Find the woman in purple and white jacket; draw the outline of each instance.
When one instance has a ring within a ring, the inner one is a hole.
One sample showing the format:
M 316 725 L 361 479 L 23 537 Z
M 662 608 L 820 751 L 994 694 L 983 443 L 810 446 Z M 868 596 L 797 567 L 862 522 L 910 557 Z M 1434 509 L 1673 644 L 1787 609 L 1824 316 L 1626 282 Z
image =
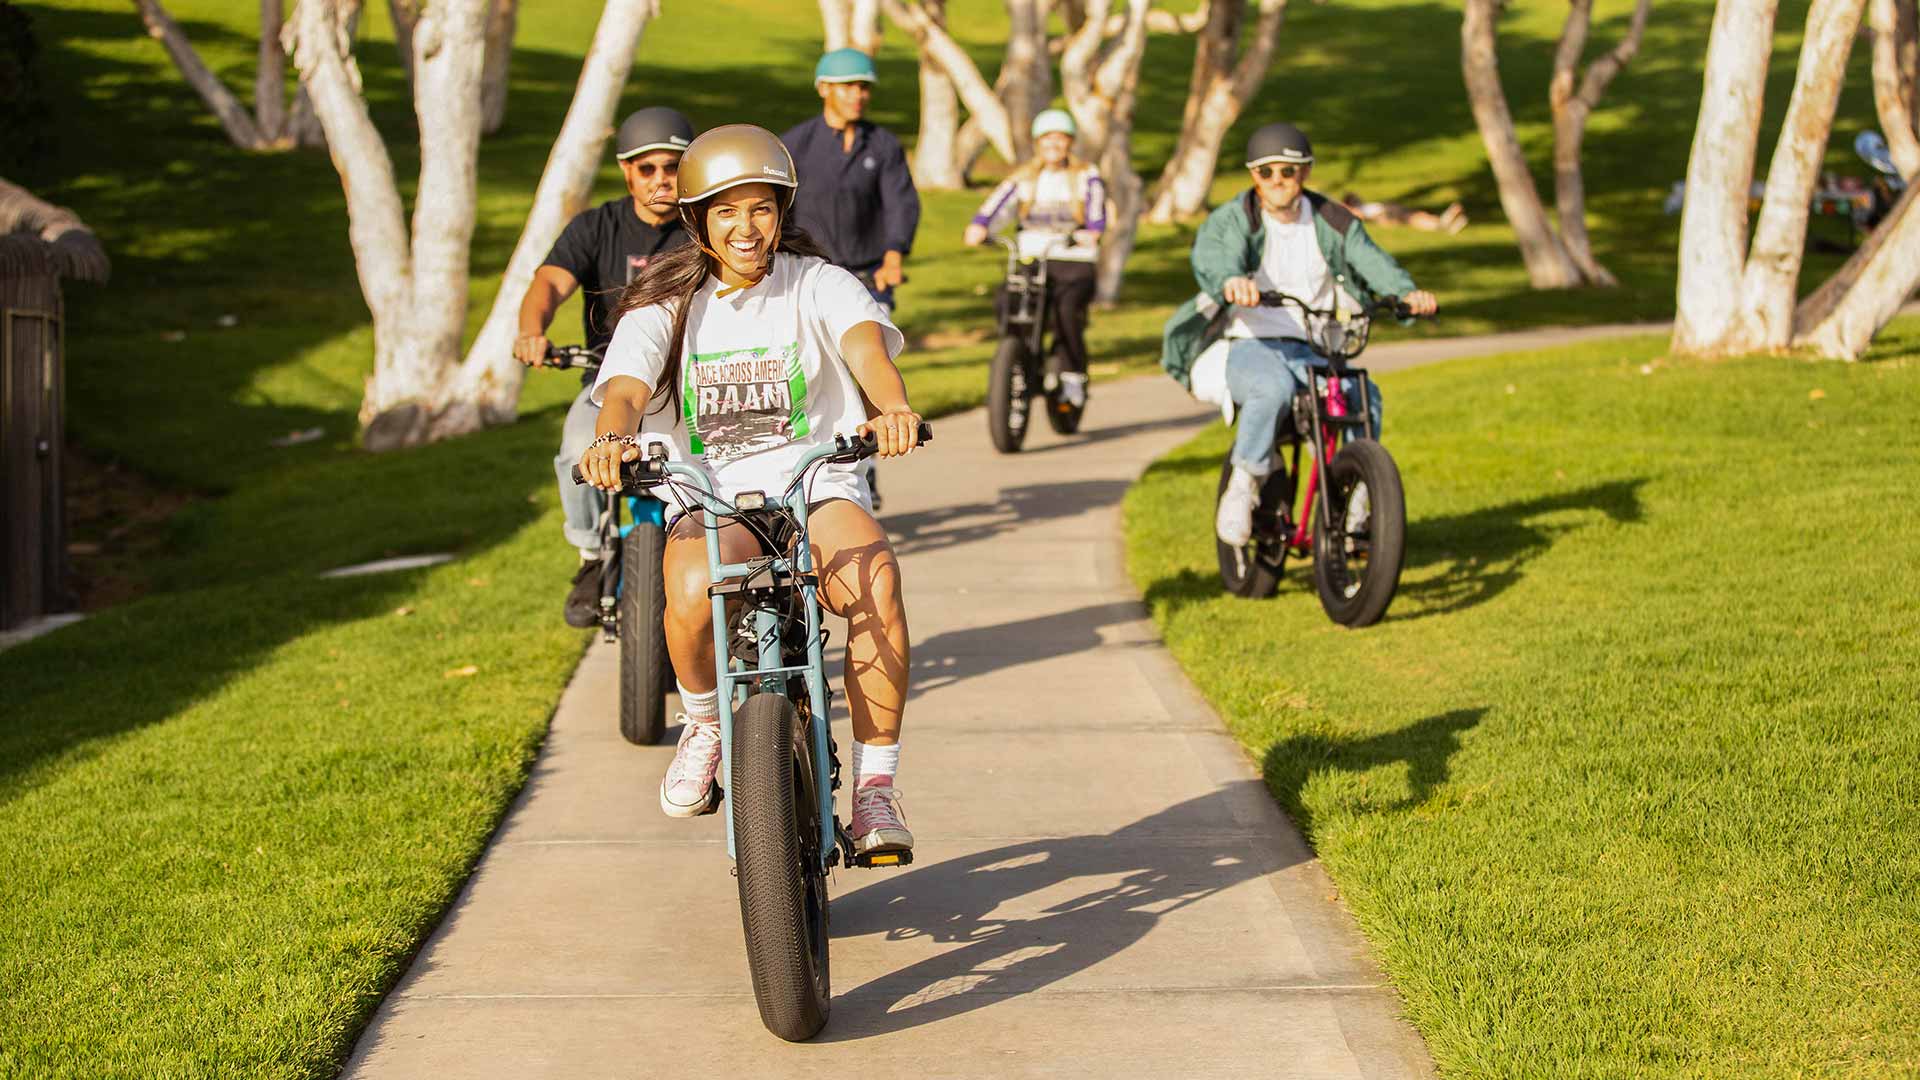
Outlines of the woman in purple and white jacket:
M 1032 123 L 1035 157 L 1018 168 L 990 194 L 964 232 L 964 243 L 976 246 L 985 240 L 991 229 L 1010 219 L 1017 224 L 1019 253 L 1024 259 L 1046 253 L 1059 369 L 1049 360 L 1048 383 L 1057 377 L 1063 402 L 1078 407 L 1085 404 L 1088 358 L 1084 335 L 1088 310 L 1095 288 L 1097 245 L 1107 223 L 1107 196 L 1096 166 L 1072 156 L 1075 122 L 1064 109 L 1044 110 Z M 998 303 L 1005 304 L 1004 285 Z

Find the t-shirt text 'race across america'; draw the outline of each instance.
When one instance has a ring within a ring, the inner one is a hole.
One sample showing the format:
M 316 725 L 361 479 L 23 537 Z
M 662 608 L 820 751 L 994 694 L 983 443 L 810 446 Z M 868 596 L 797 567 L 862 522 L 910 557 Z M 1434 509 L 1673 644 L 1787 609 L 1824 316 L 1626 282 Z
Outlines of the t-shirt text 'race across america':
M 739 349 L 692 355 L 686 369 L 682 398 L 683 416 L 693 453 L 719 464 L 806 437 L 811 432 L 806 410 L 808 388 L 798 341 L 779 346 Z

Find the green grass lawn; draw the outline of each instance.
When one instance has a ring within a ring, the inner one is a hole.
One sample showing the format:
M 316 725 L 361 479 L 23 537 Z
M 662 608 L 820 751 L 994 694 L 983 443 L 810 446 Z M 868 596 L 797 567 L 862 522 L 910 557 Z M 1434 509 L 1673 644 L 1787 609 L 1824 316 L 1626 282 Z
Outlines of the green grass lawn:
M 429 449 L 375 458 L 355 450 L 355 415 L 373 341 L 352 263 L 338 178 L 321 153 L 254 155 L 233 150 L 122 0 L 29 1 L 53 108 L 53 151 L 11 178 L 82 214 L 116 261 L 112 284 L 68 288 L 70 430 L 79 449 L 139 482 L 194 496 L 185 510 L 128 538 L 98 525 L 111 564 L 143 597 L 0 657 L 0 1076 L 331 1075 L 369 1011 L 446 905 L 523 775 L 582 640 L 555 617 L 572 553 L 561 544 L 548 461 L 574 380 L 560 374 L 529 379 L 519 424 Z M 1320 186 L 1437 205 L 1460 197 L 1476 220 L 1460 238 L 1380 233 L 1449 304 L 1441 333 L 1669 315 L 1675 221 L 1658 214 L 1659 196 L 1683 171 L 1708 2 L 1679 0 L 1659 9 L 1645 49 L 1596 118 L 1589 146 L 1596 249 L 1627 284 L 1607 293 L 1532 294 L 1513 255 L 1457 80 L 1457 11 L 1446 3 L 1357 0 L 1293 10 L 1258 117 L 1305 116 L 1321 148 Z M 748 118 L 778 129 L 809 115 L 818 30 L 811 4 L 673 3 L 648 30 L 622 108 L 675 104 L 704 125 Z M 522 13 L 507 125 L 482 148 L 470 330 L 484 317 L 571 92 L 598 3 L 545 0 Z M 904 361 L 916 403 L 933 415 L 974 404 L 982 397 L 993 256 L 961 249 L 958 232 L 984 191 L 930 193 L 900 317 L 916 347 Z M 1098 314 L 1091 339 L 1100 375 L 1150 366 L 1164 315 L 1193 288 L 1184 264 L 1190 226 L 1145 230 L 1121 308 Z M 1542 6 L 1507 19 L 1507 74 L 1525 139 L 1543 163 L 1548 139 L 1544 84 L 1556 13 Z M 418 167 L 410 114 L 381 4 L 367 5 L 360 65 L 405 190 Z M 256 6 L 237 0 L 170 0 L 205 60 L 240 93 L 251 85 Z M 1192 43 L 1156 36 L 1149 49 L 1136 149 L 1150 176 L 1173 144 Z M 895 32 L 882 54 L 877 119 L 912 138 L 914 57 Z M 347 581 L 316 581 L 316 571 L 366 558 L 450 550 L 459 560 L 435 570 Z M 954 2 L 955 26 L 990 73 L 1003 16 L 991 0 Z M 1843 137 L 1871 113 L 1862 62 L 1843 96 Z M 1601 0 L 1602 32 L 1617 32 L 1630 3 Z M 317 426 L 322 439 L 279 450 L 268 440 Z M 1778 72 L 1769 114 L 1777 124 L 1791 73 Z M 1469 592 L 1491 579 L 1468 569 L 1450 579 Z M 578 308 L 568 307 L 556 337 L 575 340 Z M 1241 182 L 1230 168 L 1213 193 L 1228 198 Z M 616 191 L 608 166 L 597 197 Z
M 1306 566 L 1291 569 L 1273 600 L 1236 600 L 1220 591 L 1208 524 L 1228 433 L 1218 424 L 1154 466 L 1125 502 L 1130 571 L 1178 659 L 1262 768 L 1269 786 L 1311 838 L 1448 1077 L 1896 1076 L 1920 1072 L 1920 936 L 1913 933 L 1920 864 L 1920 550 L 1911 528 L 1920 456 L 1920 325 L 1909 320 L 1873 363 L 1844 366 L 1775 359 L 1675 364 L 1648 338 L 1452 363 L 1383 376 L 1387 443 L 1404 473 L 1410 522 L 1406 574 L 1385 622 L 1358 632 L 1336 627 L 1321 613 Z

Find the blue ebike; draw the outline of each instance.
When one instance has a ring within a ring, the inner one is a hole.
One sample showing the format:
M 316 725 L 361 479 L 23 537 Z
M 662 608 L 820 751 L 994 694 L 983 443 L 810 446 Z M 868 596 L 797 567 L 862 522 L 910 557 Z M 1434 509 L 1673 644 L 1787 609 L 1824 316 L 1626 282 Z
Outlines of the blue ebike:
M 743 492 L 731 504 L 715 494 L 704 470 L 667 459 L 664 447 L 654 444 L 645 457 L 622 465 L 622 494 L 642 493 L 667 484 L 699 509 L 706 535 L 718 686 L 728 852 L 733 859 L 753 988 L 764 1025 L 790 1042 L 809 1039 L 825 1026 L 830 999 L 827 873 L 836 865 L 867 867 L 909 865 L 912 851 L 856 852 L 853 839 L 835 816 L 835 791 L 840 785 L 840 768 L 829 726 L 831 691 L 824 672 L 825 631 L 809 537 L 805 483 L 816 467 L 829 462 L 852 464 L 876 453 L 874 438 L 840 436 L 804 456 L 781 493 Z M 723 562 L 718 531 L 726 521 L 737 521 L 759 538 L 764 554 L 740 563 Z M 919 441 L 930 442 L 931 429 L 922 424 Z
M 666 728 L 666 696 L 673 678 L 664 629 L 665 602 L 661 567 L 665 548 L 665 505 L 649 493 L 637 493 L 606 499 L 598 522 L 600 579 L 598 616 L 604 642 L 620 644 L 619 727 L 624 738 L 635 745 L 659 744 Z M 599 353 L 581 345 L 549 347 L 548 368 L 597 372 L 602 358 Z

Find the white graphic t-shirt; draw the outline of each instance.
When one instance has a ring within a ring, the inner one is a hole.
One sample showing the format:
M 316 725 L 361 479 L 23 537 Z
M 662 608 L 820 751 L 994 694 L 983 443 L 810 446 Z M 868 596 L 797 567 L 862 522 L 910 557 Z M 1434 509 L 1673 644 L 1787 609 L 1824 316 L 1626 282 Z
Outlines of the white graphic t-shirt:
M 1296 222 L 1286 223 L 1263 210 L 1264 249 L 1261 264 L 1253 277 L 1259 290 L 1283 292 L 1301 299 L 1316 309 L 1331 308 L 1335 293 L 1328 266 L 1316 240 L 1311 207 L 1303 194 L 1296 204 Z M 1229 338 L 1286 338 L 1310 340 L 1297 308 L 1291 307 L 1236 307 L 1224 335 Z
M 711 277 L 691 302 L 680 368 L 678 409 L 660 403 L 672 390 L 661 385 L 673 314 L 665 304 L 633 310 L 620 319 L 591 395 L 595 405 L 603 403 L 607 381 L 620 374 L 640 378 L 653 390 L 641 432 L 667 442 L 671 458 L 704 464 L 719 495 L 730 500 L 743 490 L 780 494 L 793 468 L 810 449 L 853 431 L 867 419 L 858 386 L 839 352 L 845 332 L 865 321 L 879 323 L 889 357 L 898 357 L 905 338 L 854 275 L 817 258 L 778 253 L 769 275 L 753 287 L 717 297 L 722 283 Z M 809 503 L 843 497 L 867 506 L 867 492 L 854 467 L 829 463 L 818 468 L 806 494 Z

